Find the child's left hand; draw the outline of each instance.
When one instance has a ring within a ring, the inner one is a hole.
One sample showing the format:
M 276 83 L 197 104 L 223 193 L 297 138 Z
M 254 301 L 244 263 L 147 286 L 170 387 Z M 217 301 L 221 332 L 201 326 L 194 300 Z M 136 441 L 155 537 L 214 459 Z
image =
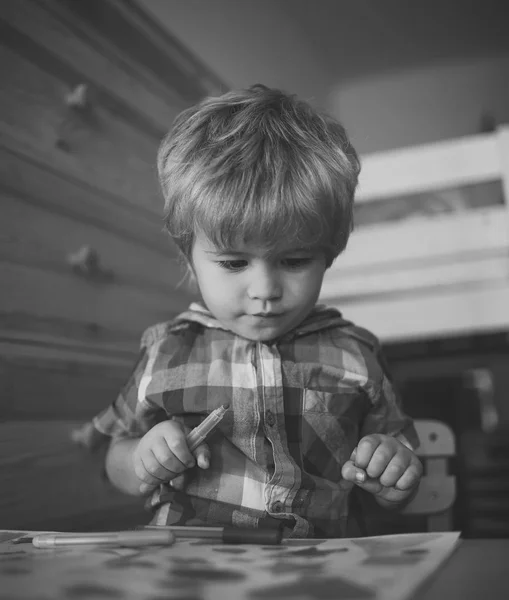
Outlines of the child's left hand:
M 420 461 L 413 451 L 395 438 L 384 434 L 371 434 L 361 439 L 347 462 L 343 465 L 342 472 L 343 478 L 374 495 L 378 503 L 385 507 L 396 506 L 408 499 L 416 489 L 422 475 L 423 468 Z

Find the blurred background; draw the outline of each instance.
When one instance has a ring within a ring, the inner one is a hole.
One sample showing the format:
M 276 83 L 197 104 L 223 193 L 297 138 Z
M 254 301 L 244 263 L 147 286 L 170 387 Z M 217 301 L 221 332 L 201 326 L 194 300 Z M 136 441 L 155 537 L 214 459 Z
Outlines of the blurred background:
M 364 163 L 356 206 L 356 227 L 350 246 L 328 272 L 321 299 L 379 336 L 407 411 L 416 418 L 436 418 L 450 425 L 456 440 L 456 453 L 448 467 L 457 479 L 458 494 L 453 509 L 453 526 L 472 538 L 509 535 L 509 270 L 509 45 L 507 3 L 503 0 L 383 0 L 3 0 L 0 4 L 0 408 L 0 528 L 78 529 L 121 526 L 144 515 L 140 504 L 107 488 L 97 476 L 97 467 L 69 440 L 73 428 L 112 402 L 136 360 L 140 335 L 146 326 L 172 318 L 194 299 L 184 286 L 173 248 L 162 232 L 161 199 L 155 174 L 155 155 L 159 141 L 178 112 L 206 96 L 259 82 L 293 92 L 341 119 Z

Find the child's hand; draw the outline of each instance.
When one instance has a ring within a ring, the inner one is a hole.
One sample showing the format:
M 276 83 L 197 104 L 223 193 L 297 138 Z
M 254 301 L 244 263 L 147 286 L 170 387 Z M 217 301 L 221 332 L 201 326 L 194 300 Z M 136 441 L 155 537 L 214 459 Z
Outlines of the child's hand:
M 210 460 L 210 450 L 206 444 L 202 444 L 196 448 L 193 456 L 188 447 L 186 440 L 187 432 L 179 422 L 168 420 L 156 425 L 142 437 L 133 452 L 132 458 L 135 473 L 140 481 L 140 493 L 147 494 L 157 488 L 160 484 L 169 482 L 175 489 L 182 489 L 184 485 L 184 479 L 183 472 L 197 464 L 202 469 L 208 468 Z
M 379 503 L 385 506 L 396 505 L 406 500 L 415 490 L 421 478 L 423 469 L 420 460 L 412 451 L 394 437 L 382 434 L 372 434 L 361 439 L 347 462 L 343 465 L 342 474 L 344 479 L 354 483 L 361 488 L 374 495 Z

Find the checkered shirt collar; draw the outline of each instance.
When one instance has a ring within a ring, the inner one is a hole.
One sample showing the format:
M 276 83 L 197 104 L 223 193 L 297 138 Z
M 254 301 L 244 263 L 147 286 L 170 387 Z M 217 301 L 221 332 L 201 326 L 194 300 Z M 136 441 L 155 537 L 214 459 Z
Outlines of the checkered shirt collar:
M 279 339 L 284 340 L 288 340 L 333 327 L 344 326 L 352 324 L 343 318 L 338 310 L 328 307 L 324 305 L 318 304 L 298 327 L 288 332 Z M 230 330 L 219 322 L 205 306 L 198 302 L 192 302 L 188 309 L 177 316 L 175 321 L 189 321 L 198 323 L 205 327 L 213 329 Z

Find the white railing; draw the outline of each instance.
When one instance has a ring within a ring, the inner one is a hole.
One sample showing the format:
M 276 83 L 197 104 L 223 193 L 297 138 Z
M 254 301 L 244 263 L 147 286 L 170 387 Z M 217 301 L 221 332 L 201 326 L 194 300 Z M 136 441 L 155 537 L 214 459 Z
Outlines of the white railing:
M 364 214 L 373 207 L 382 220 L 359 228 L 353 233 L 348 248 L 326 274 L 320 300 L 341 309 L 345 317 L 373 330 L 383 340 L 392 340 L 509 329 L 509 127 L 496 132 L 423 146 L 364 156 L 357 202 Z M 394 210 L 394 198 L 419 194 L 419 202 L 428 192 L 435 206 L 431 212 L 413 202 L 407 214 L 402 214 L 400 202 L 398 220 L 384 217 L 384 204 Z M 491 194 L 483 207 L 482 186 L 476 189 L 476 207 L 461 204 L 469 187 L 487 183 Z

